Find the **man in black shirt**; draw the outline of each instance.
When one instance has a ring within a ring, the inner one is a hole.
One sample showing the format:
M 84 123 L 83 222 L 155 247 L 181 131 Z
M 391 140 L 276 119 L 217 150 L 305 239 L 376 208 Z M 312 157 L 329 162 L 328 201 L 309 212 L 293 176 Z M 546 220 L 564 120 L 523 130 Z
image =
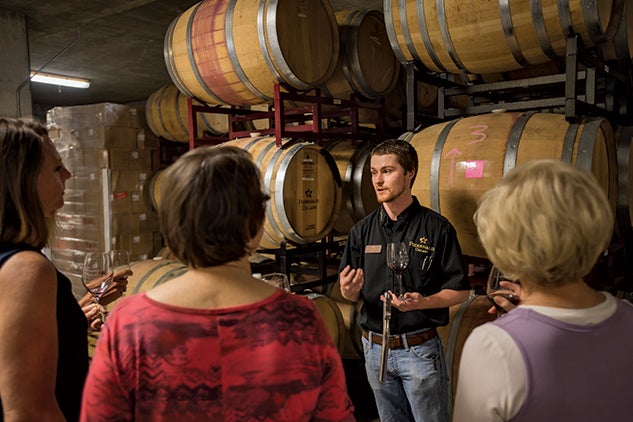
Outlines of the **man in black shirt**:
M 449 222 L 439 214 L 420 205 L 410 191 L 418 169 L 418 158 L 415 149 L 406 141 L 388 140 L 375 147 L 371 154 L 371 167 L 372 181 L 380 207 L 355 225 L 350 231 L 340 268 L 340 286 L 343 297 L 354 302 L 364 300 L 358 321 L 362 328 L 365 365 L 369 383 L 374 393 L 381 421 L 448 421 L 449 386 L 442 345 L 434 327 L 447 325 L 449 316 L 448 307 L 464 301 L 469 295 L 470 286 L 462 260 L 462 255 L 455 230 Z M 404 242 L 408 247 L 409 263 L 402 276 L 404 295 L 399 297 L 393 294 L 389 344 L 390 348 L 384 382 L 379 381 L 382 340 L 383 304 L 385 291 L 393 292 L 395 276 L 386 264 L 386 245 L 393 242 Z

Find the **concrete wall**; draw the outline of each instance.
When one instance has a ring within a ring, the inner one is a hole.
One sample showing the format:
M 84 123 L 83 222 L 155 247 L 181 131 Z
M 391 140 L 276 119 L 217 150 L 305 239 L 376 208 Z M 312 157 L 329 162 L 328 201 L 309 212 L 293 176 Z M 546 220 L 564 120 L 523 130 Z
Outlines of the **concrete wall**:
M 0 115 L 11 116 L 32 116 L 32 105 L 30 87 L 30 83 L 24 83 L 29 77 L 30 65 L 26 27 L 26 19 L 24 15 L 0 9 L 0 59 L 1 63 L 0 68 Z M 22 83 L 18 100 L 16 91 Z M 18 101 L 21 105 L 18 112 Z

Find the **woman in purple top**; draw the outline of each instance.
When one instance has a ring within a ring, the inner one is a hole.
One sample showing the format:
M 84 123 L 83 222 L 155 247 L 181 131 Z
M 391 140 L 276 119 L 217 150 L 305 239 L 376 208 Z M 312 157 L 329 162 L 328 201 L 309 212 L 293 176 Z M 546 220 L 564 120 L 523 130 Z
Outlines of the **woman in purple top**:
M 511 171 L 492 189 L 483 196 L 474 218 L 481 241 L 492 263 L 509 278 L 521 282 L 521 305 L 492 322 L 476 328 L 466 341 L 461 358 L 453 421 L 537 421 L 576 422 L 604 420 L 614 422 L 631 420 L 630 402 L 633 397 L 631 382 L 633 378 L 633 339 L 627 334 L 633 326 L 633 306 L 606 293 L 594 290 L 582 281 L 610 242 L 613 228 L 613 212 L 604 192 L 590 173 L 555 160 L 542 160 L 528 163 Z M 494 299 L 502 305 L 505 299 Z

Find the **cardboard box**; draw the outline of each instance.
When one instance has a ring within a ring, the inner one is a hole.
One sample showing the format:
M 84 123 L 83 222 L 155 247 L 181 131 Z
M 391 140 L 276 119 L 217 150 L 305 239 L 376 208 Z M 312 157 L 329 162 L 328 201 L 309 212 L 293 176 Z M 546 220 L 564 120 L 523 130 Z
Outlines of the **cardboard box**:
M 131 213 L 145 213 L 152 212 L 152 208 L 148 198 L 144 191 L 130 191 L 131 207 Z
M 118 214 L 128 213 L 132 212 L 131 199 L 130 193 L 127 191 L 116 191 L 112 193 L 111 204 L 111 209 L 112 213 L 120 213 Z
M 157 215 L 155 212 L 143 212 L 141 213 L 132 213 L 113 216 L 113 220 L 117 219 L 120 224 L 116 233 L 120 233 L 157 232 L 159 231 L 159 223 Z
M 154 232 L 140 232 L 138 233 L 122 233 L 117 236 L 115 242 L 117 249 L 124 249 L 128 251 L 131 256 L 138 256 L 143 255 L 149 257 L 153 257 L 158 249 L 160 248 L 161 240 L 160 233 Z
M 142 126 L 141 121 L 141 117 L 138 108 L 130 106 L 129 109 L 130 126 L 136 128 L 141 128 Z M 143 113 L 143 119 L 144 117 L 144 111 Z
M 76 129 L 71 132 L 77 140 L 79 144 L 82 148 L 123 148 L 132 149 L 137 147 L 137 128 L 118 126 L 92 126 L 90 127 L 84 127 Z
M 154 150 L 148 149 L 136 149 L 138 148 L 130 149 L 112 148 L 108 150 L 110 168 L 114 170 L 135 170 L 142 171 L 144 170 L 151 171 L 153 167 Z
M 137 134 L 137 148 L 142 149 L 158 149 L 160 142 L 160 138 L 148 129 L 138 129 Z
M 112 170 L 111 175 L 111 188 L 113 192 L 134 191 L 144 191 L 147 183 L 149 183 L 149 177 L 152 170 Z
M 95 104 L 73 106 L 55 107 L 47 111 L 47 125 L 50 127 L 57 126 L 62 128 L 71 129 L 100 126 L 109 126 L 138 127 L 138 113 L 136 109 L 132 109 L 126 105 L 111 103 L 99 103 Z

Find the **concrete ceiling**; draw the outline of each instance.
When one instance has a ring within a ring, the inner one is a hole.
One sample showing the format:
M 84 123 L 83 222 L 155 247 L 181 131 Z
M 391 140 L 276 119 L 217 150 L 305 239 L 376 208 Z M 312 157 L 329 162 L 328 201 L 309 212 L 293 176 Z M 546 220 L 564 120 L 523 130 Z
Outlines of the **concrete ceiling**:
M 197 2 L 196 0 L 74 0 L 57 1 L 36 0 L 0 0 L 0 9 L 21 13 L 26 16 L 31 68 L 53 73 L 87 78 L 91 80 L 91 87 L 84 90 L 31 83 L 32 102 L 36 108 L 45 109 L 55 106 L 80 105 L 107 101 L 121 103 L 146 100 L 150 94 L 170 81 L 163 59 L 163 47 L 164 33 L 171 21 Z M 382 10 L 382 0 L 330 0 L 335 11 L 358 8 Z

